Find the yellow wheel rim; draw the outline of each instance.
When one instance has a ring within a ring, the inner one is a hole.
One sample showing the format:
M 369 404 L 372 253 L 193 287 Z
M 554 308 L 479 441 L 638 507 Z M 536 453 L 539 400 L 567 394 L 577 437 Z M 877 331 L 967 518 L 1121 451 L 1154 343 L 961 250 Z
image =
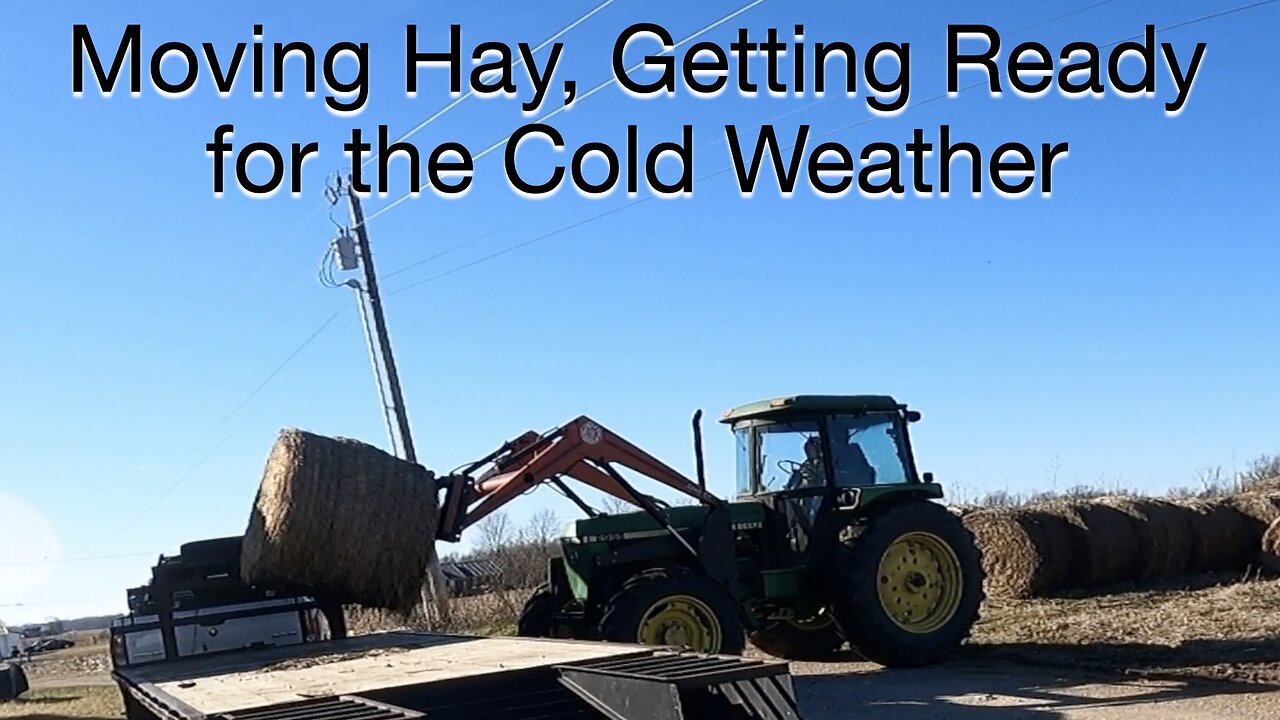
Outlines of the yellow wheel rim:
M 720 650 L 723 636 L 719 621 L 710 606 L 700 599 L 686 595 L 672 595 L 655 602 L 643 615 L 637 630 L 637 640 L 640 644 L 685 647 L 697 652 L 714 653 Z
M 938 630 L 954 617 L 960 604 L 963 582 L 962 571 L 958 558 L 949 544 L 934 534 L 923 532 L 911 532 L 901 536 L 886 549 L 879 563 L 877 581 L 878 597 L 882 607 L 891 620 L 908 632 L 924 634 Z

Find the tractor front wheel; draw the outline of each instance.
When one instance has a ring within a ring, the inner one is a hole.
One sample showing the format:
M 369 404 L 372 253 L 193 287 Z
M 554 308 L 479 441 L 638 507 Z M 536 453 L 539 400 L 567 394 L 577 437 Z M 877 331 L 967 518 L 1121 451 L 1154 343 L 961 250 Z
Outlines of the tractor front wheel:
M 545 584 L 538 587 L 526 601 L 517 621 L 517 635 L 523 637 L 549 637 L 568 638 L 573 636 L 571 630 L 567 625 L 557 622 L 556 616 L 562 611 L 565 605 L 565 599 Z
M 870 518 L 843 545 L 838 589 L 835 600 L 835 620 L 853 649 L 871 660 L 893 668 L 930 664 L 960 643 L 970 632 L 983 598 L 983 572 L 975 540 L 958 518 L 942 506 L 925 500 L 898 505 Z
M 830 613 L 823 613 L 815 617 L 802 620 L 783 620 L 751 633 L 748 638 L 752 645 L 770 655 L 789 660 L 817 660 L 826 658 L 836 652 L 844 641 Z
M 605 606 L 600 623 L 600 635 L 604 640 L 658 646 L 673 646 L 709 654 L 741 654 L 744 647 L 743 629 L 735 601 L 727 591 L 705 576 L 682 568 L 648 570 L 630 578 Z

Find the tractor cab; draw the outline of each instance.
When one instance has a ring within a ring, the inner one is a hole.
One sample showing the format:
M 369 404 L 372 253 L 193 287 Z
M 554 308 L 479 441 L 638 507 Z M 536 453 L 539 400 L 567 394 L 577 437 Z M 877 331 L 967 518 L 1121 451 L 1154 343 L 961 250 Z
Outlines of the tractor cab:
M 759 500 L 787 518 L 793 549 L 802 554 L 822 516 L 835 513 L 843 516 L 862 511 L 883 497 L 906 492 L 930 497 L 941 497 L 941 489 L 933 483 L 931 475 L 917 473 L 907 427 L 921 415 L 886 395 L 857 395 L 853 396 L 791 396 L 748 404 L 726 412 L 721 421 L 730 424 L 736 438 L 736 493 L 739 500 Z

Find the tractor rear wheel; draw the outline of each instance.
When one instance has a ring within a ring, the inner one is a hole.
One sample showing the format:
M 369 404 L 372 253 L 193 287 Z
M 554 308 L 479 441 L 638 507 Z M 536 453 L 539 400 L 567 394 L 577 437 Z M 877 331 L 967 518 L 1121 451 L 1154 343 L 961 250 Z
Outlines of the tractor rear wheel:
M 741 654 L 744 648 L 744 633 L 735 600 L 726 590 L 704 575 L 681 568 L 667 568 L 647 571 L 629 578 L 622 587 L 606 604 L 600 620 L 600 636 L 606 640 L 647 645 L 684 647 L 696 652 L 712 654 Z
M 802 620 L 783 620 L 751 633 L 748 638 L 752 645 L 773 656 L 789 660 L 816 660 L 828 657 L 837 651 L 844 641 L 831 615 L 824 613 L 816 617 Z
M 966 638 L 977 616 L 983 598 L 981 557 L 972 536 L 956 516 L 940 505 L 925 500 L 900 504 L 868 519 L 843 545 L 834 615 L 842 633 L 856 652 L 871 660 L 892 668 L 931 664 Z

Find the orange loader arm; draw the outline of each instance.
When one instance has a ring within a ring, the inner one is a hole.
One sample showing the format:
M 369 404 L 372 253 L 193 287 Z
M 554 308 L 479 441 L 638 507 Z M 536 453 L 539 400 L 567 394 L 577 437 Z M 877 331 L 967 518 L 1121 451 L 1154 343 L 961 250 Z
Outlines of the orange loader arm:
M 496 451 L 467 467 L 464 472 L 439 479 L 446 489 L 437 535 L 441 540 L 457 541 L 464 530 L 529 490 L 545 482 L 561 483 L 561 478 L 572 479 L 626 502 L 636 504 L 635 496 L 605 469 L 613 464 L 620 465 L 704 503 L 715 505 L 722 501 L 702 487 L 643 450 L 588 417 L 582 416 L 542 435 L 530 431 L 506 443 Z

